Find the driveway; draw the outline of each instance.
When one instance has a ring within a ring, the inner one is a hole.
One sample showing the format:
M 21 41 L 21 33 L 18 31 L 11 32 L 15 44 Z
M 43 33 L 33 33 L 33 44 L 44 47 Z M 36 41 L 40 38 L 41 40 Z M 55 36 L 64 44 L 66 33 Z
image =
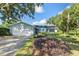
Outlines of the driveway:
M 0 56 L 14 56 L 16 51 L 20 48 L 21 48 L 22 44 L 23 46 L 24 41 L 25 41 L 30 37 L 21 37 L 9 36 L 3 36 L 5 37 L 0 37 Z

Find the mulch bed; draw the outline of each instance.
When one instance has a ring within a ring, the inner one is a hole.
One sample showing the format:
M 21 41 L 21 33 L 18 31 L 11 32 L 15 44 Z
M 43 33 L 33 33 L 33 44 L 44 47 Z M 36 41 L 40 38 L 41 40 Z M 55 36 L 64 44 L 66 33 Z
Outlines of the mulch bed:
M 50 38 L 45 37 L 43 38 L 37 38 L 33 43 L 33 44 L 29 49 L 30 53 L 31 52 L 33 56 L 64 56 L 69 55 L 69 50 L 70 50 L 66 43 L 67 42 L 65 42 L 61 40 L 57 40 L 53 38 L 52 39 Z

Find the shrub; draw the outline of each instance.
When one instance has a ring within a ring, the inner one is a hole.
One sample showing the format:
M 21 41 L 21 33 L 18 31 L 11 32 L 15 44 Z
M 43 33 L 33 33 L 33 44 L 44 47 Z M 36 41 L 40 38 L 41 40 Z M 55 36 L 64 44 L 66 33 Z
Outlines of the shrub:
M 0 28 L 0 36 L 6 36 L 11 35 L 10 30 L 7 28 Z
M 56 40 L 53 38 L 54 39 L 48 38 L 44 37 L 46 38 L 39 38 L 35 40 L 33 45 L 32 46 L 31 50 L 33 50 L 33 51 L 32 55 L 36 56 L 34 55 L 41 56 L 46 55 L 53 56 L 64 55 L 68 55 L 69 53 L 69 48 L 65 42 L 61 40 Z

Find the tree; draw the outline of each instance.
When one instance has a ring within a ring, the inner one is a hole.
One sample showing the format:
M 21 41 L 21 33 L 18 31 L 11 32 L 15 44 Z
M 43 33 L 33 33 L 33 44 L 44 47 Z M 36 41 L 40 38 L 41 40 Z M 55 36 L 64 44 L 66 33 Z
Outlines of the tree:
M 1 26 L 6 27 L 8 27 L 13 24 L 19 21 L 21 21 L 21 18 L 25 15 L 31 17 L 29 18 L 34 18 L 35 8 L 35 6 L 39 6 L 38 7 L 44 4 L 36 3 L 0 3 L 0 19 L 3 21 Z
M 52 23 L 55 24 L 59 29 L 61 29 L 63 32 L 69 32 L 69 30 L 74 30 L 77 29 L 77 27 L 79 26 L 79 4 L 72 4 L 71 7 L 64 10 L 62 13 L 55 16 L 55 18 L 52 17 L 51 18 L 50 17 L 48 21 L 50 21 Z M 50 19 L 51 19 L 51 20 Z
M 0 3 L 0 15 L 1 15 L 0 19 L 4 20 L 3 21 L 7 19 L 8 20 L 13 19 L 20 20 L 23 15 L 26 15 L 32 18 L 34 18 L 35 8 L 35 6 L 41 6 L 43 4 L 37 3 Z

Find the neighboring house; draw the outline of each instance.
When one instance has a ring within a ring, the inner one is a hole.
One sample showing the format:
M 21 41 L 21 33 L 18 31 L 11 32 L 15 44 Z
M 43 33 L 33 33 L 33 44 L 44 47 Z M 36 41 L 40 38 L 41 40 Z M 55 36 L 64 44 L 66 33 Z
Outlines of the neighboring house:
M 46 24 L 48 25 L 34 25 L 35 31 L 35 33 L 42 32 L 57 32 L 57 29 L 55 25 L 51 24 Z
M 30 36 L 34 34 L 34 32 L 33 34 L 34 30 L 33 26 L 23 22 L 19 22 L 11 26 L 10 27 L 10 33 L 11 31 L 12 35 L 17 36 Z

